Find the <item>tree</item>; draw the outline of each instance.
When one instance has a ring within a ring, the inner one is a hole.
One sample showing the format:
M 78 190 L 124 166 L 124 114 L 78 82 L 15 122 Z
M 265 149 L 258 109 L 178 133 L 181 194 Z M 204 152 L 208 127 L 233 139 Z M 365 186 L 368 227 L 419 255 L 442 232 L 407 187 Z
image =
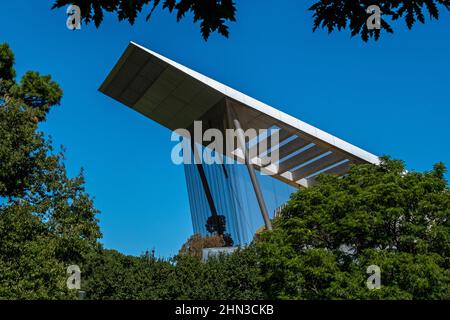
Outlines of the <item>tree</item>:
M 199 234 L 194 234 L 196 235 L 191 236 L 187 241 L 182 247 L 179 252 L 179 255 L 189 255 L 195 257 L 202 258 L 202 250 L 205 248 L 212 248 L 225 247 L 226 245 L 225 241 L 223 237 L 224 236 L 214 235 L 203 237 Z
M 260 285 L 260 277 L 254 250 L 245 250 L 239 251 L 229 256 L 221 255 L 204 262 L 198 257 L 186 254 L 182 254 L 168 260 L 158 259 L 151 255 L 146 254 L 139 257 L 127 256 L 113 250 L 103 250 L 98 254 L 92 255 L 85 266 L 85 275 L 87 279 L 85 284 L 86 298 L 96 300 L 152 300 L 199 299 L 208 300 L 231 299 L 261 299 L 263 296 Z
M 378 41 L 382 31 L 390 33 L 394 32 L 393 28 L 388 22 L 388 20 L 394 21 L 404 19 L 407 27 L 411 30 L 416 22 L 425 23 L 426 19 L 425 16 L 428 12 L 430 20 L 439 18 L 440 9 L 445 9 L 450 10 L 450 0 L 320 0 L 311 6 L 310 9 L 313 13 L 314 23 L 313 31 L 321 27 L 327 29 L 329 33 L 336 30 L 340 31 L 349 27 L 352 36 L 360 35 L 362 39 L 366 42 L 372 37 Z M 366 25 L 369 15 L 366 10 L 373 5 L 377 5 L 381 10 L 382 14 L 381 25 L 381 29 L 369 30 Z
M 180 21 L 187 13 L 191 13 L 195 22 L 200 22 L 201 33 L 205 40 L 209 38 L 211 32 L 216 32 L 228 38 L 229 32 L 229 28 L 226 23 L 228 21 L 235 21 L 235 17 L 236 9 L 233 0 L 204 0 L 200 1 L 190 0 L 138 0 L 140 1 L 128 0 L 56 0 L 52 8 L 59 8 L 74 4 L 79 6 L 81 10 L 82 18 L 86 23 L 93 21 L 97 27 L 102 23 L 104 16 L 104 12 L 117 13 L 119 21 L 127 20 L 133 25 L 139 13 L 143 10 L 146 5 L 151 5 L 146 20 L 148 21 L 156 8 L 160 5 L 171 12 L 176 12 L 177 21 Z
M 377 41 L 382 31 L 393 33 L 393 27 L 387 22 L 403 19 L 410 30 L 417 21 L 422 23 L 426 22 L 425 13 L 429 14 L 430 19 L 438 19 L 441 7 L 450 10 L 450 0 L 319 0 L 308 9 L 313 13 L 314 23 L 313 31 L 323 27 L 330 33 L 335 30 L 341 30 L 349 28 L 352 36 L 360 35 L 363 40 L 367 41 L 372 37 Z M 149 20 L 152 14 L 158 6 L 162 5 L 162 8 L 176 13 L 177 21 L 181 20 L 188 13 L 192 14 L 195 22 L 200 21 L 200 28 L 203 37 L 206 41 L 212 32 L 217 32 L 225 37 L 229 37 L 229 28 L 227 22 L 236 22 L 236 6 L 233 0 L 142 0 L 138 1 L 130 0 L 56 0 L 51 8 L 59 8 L 73 4 L 80 6 L 83 20 L 87 23 L 93 21 L 97 27 L 103 22 L 104 12 L 117 13 L 119 21 L 126 20 L 133 25 L 139 13 L 145 10 L 145 5 L 151 5 L 146 20 Z M 366 26 L 366 22 L 369 16 L 366 10 L 372 5 L 377 5 L 381 9 L 383 18 L 381 22 L 382 30 L 369 30 Z
M 231 235 L 232 234 L 226 233 L 226 217 L 223 215 L 213 215 L 208 218 L 205 226 L 207 231 L 214 237 L 215 236 L 222 238 L 224 241 L 224 247 L 229 247 L 233 246 L 234 242 Z
M 147 300 L 172 299 L 171 283 L 174 266 L 167 261 L 155 258 L 153 255 L 146 254 L 139 257 L 127 256 L 113 250 L 101 250 L 101 252 L 94 254 L 89 258 L 85 267 L 85 271 L 86 283 L 84 288 L 86 291 L 86 299 L 97 300 Z
M 201 261 L 198 257 L 194 257 L 187 255 L 180 255 L 174 258 L 175 267 L 171 283 L 172 287 L 172 296 L 177 299 L 220 300 L 233 300 L 240 299 L 249 300 L 262 299 L 264 295 L 261 289 L 261 281 L 260 270 L 257 264 L 256 252 L 253 250 L 239 250 L 230 255 L 222 255 L 211 257 L 205 262 Z
M 76 264 L 82 266 L 88 254 L 98 249 L 97 239 L 101 236 L 96 217 L 97 212 L 91 199 L 84 189 L 84 179 L 82 171 L 76 178 L 68 178 L 64 165 L 62 153 L 55 153 L 49 140 L 38 129 L 39 123 L 45 120 L 49 111 L 60 102 L 62 91 L 50 76 L 43 76 L 36 72 L 27 71 L 19 83 L 15 81 L 14 56 L 8 45 L 2 44 L 0 48 L 0 211 L 0 298 L 31 299 L 41 298 L 50 299 L 76 297 L 75 293 L 69 292 L 66 286 L 66 269 L 69 265 Z
M 275 219 L 273 232 L 266 231 L 261 234 L 255 244 L 264 280 L 262 286 L 268 298 L 314 299 L 450 299 L 450 194 L 447 182 L 444 178 L 445 168 L 442 163 L 437 164 L 432 171 L 423 173 L 405 171 L 403 162 L 384 157 L 380 166 L 370 164 L 353 166 L 347 176 L 340 178 L 330 175 L 319 176 L 320 183 L 312 188 L 296 192 L 279 218 Z M 381 268 L 381 289 L 370 290 L 366 287 L 367 269 L 371 264 Z

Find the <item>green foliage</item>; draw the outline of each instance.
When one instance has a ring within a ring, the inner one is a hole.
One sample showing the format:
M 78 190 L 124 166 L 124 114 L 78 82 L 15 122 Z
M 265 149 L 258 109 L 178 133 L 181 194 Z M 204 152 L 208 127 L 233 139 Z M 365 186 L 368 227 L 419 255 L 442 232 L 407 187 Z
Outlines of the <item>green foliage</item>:
M 9 198 L 29 196 L 33 193 L 37 193 L 39 189 L 45 188 L 40 181 L 51 174 L 52 170 L 59 170 L 63 167 L 60 162 L 61 156 L 53 155 L 51 142 L 46 140 L 42 134 L 37 131 L 38 121 L 44 121 L 50 108 L 58 104 L 62 95 L 62 91 L 56 83 L 52 81 L 51 76 L 42 76 L 35 72 L 27 72 L 18 84 L 15 80 L 14 56 L 8 45 L 2 44 L 0 48 L 0 179 L 0 196 Z
M 321 175 L 319 184 L 312 188 L 296 192 L 275 223 L 274 232 L 263 232 L 256 244 L 261 264 L 261 271 L 265 278 L 263 286 L 268 298 L 311 299 L 450 299 L 450 193 L 443 175 L 445 169 L 442 163 L 437 165 L 433 171 L 424 173 L 406 172 L 402 162 L 384 158 L 381 165 L 354 165 L 347 176 L 340 178 L 330 175 Z M 368 290 L 365 285 L 367 277 L 366 270 L 371 264 L 381 267 L 382 289 Z
M 175 285 L 172 296 L 177 299 L 223 300 L 240 299 L 251 300 L 262 299 L 263 295 L 260 284 L 261 280 L 255 250 L 240 250 L 228 256 L 224 255 L 209 258 L 205 263 L 198 258 L 186 255 L 182 255 L 175 258 L 175 267 L 173 284 Z
M 89 259 L 85 275 L 88 279 L 84 286 L 87 291 L 87 298 L 113 300 L 120 299 L 131 300 L 154 299 L 202 299 L 206 300 L 233 299 L 259 299 L 263 297 L 260 287 L 260 278 L 257 266 L 255 252 L 250 250 L 243 250 L 230 256 L 220 256 L 212 258 L 205 262 L 196 257 L 188 255 L 180 255 L 169 261 L 158 259 L 148 254 L 138 257 L 126 256 L 115 251 L 104 250 L 100 255 L 96 255 Z
M 200 258 L 202 258 L 202 250 L 205 248 L 211 248 L 226 247 L 226 242 L 224 236 L 214 235 L 204 237 L 199 234 L 195 234 L 189 238 L 179 251 L 179 255 L 188 255 Z
M 227 233 L 225 233 L 226 231 L 226 217 L 223 215 L 213 215 L 208 218 L 205 226 L 207 231 L 213 236 L 217 236 L 221 237 L 224 241 L 224 246 L 229 247 L 233 246 L 234 244 L 231 234 Z
M 103 250 L 101 253 L 92 255 L 89 259 L 88 263 L 84 269 L 83 277 L 87 279 L 82 288 L 87 291 L 86 299 L 105 300 L 135 300 L 150 299 L 154 300 L 171 298 L 170 291 L 170 284 L 173 271 L 173 267 L 169 262 L 157 259 L 151 255 L 147 254 L 140 257 L 127 256 L 112 250 Z
M 7 93 L 9 89 L 12 85 L 14 81 L 16 75 L 14 67 L 15 59 L 14 55 L 12 51 L 7 44 L 0 44 L 0 95 L 2 96 Z
M 65 287 L 65 265 L 54 256 L 58 241 L 45 227 L 38 217 L 33 215 L 30 207 L 12 206 L 7 208 L 2 208 L 0 215 L 0 295 L 1 299 L 45 299 L 66 298 L 68 293 Z
M 12 91 L 12 95 L 21 102 L 37 111 L 36 115 L 40 120 L 44 120 L 46 115 L 51 107 L 59 104 L 62 96 L 62 91 L 58 85 L 58 84 L 53 81 L 50 76 L 42 76 L 37 72 L 28 71 L 22 78 L 19 85 L 15 86 Z
M 61 98 L 62 92 L 58 85 L 52 81 L 50 76 L 41 76 L 35 72 L 27 72 L 18 84 L 14 78 L 14 57 L 10 48 L 5 44 L 0 46 L 0 64 L 1 80 L 3 93 L 0 99 L 0 292 L 0 298 L 11 299 L 42 299 L 75 298 L 75 293 L 69 292 L 66 286 L 66 268 L 72 264 L 83 265 L 87 255 L 99 249 L 97 241 L 100 235 L 96 217 L 97 211 L 93 206 L 93 202 L 85 191 L 83 173 L 74 178 L 68 178 L 63 162 L 63 155 L 54 153 L 51 144 L 38 129 L 38 122 L 44 120 L 51 107 L 58 104 Z

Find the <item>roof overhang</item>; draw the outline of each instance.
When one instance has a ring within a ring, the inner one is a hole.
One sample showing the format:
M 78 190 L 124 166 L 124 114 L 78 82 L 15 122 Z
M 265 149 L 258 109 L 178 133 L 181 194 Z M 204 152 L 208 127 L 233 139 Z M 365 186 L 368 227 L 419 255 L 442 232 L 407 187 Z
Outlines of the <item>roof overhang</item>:
M 238 111 L 238 115 L 244 129 L 249 128 L 262 129 L 276 127 L 280 129 L 280 144 L 271 148 L 278 148 L 281 161 L 274 167 L 263 167 L 257 159 L 251 160 L 258 169 L 282 181 L 294 186 L 309 187 L 315 183 L 315 176 L 322 172 L 343 175 L 347 173 L 351 163 L 366 163 L 379 164 L 380 160 L 377 156 L 338 138 L 287 114 L 214 80 L 139 45 L 131 42 L 100 88 L 100 91 L 149 118 L 172 130 L 191 127 L 194 121 L 201 119 L 224 100 L 234 105 Z M 243 161 L 243 154 L 238 152 L 233 154 L 239 161 Z

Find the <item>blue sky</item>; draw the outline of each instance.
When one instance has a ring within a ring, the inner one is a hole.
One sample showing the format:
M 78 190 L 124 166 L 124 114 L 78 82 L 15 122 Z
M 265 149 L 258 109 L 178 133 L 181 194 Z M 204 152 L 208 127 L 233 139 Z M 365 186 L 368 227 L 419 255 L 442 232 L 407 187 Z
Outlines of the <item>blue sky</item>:
M 450 166 L 449 130 L 450 106 L 450 13 L 442 13 L 441 20 L 418 26 L 410 33 L 401 24 L 395 34 L 383 37 L 381 41 L 367 44 L 345 32 L 329 35 L 323 31 L 312 33 L 312 20 L 307 8 L 311 1 L 284 0 L 262 0 L 257 2 L 238 0 L 238 22 L 231 25 L 230 40 L 214 34 L 208 42 L 202 40 L 197 26 L 188 19 L 176 24 L 175 17 L 163 12 L 157 12 L 148 24 L 142 16 L 134 27 L 118 22 L 114 16 L 108 16 L 100 29 L 84 25 L 81 31 L 72 32 L 65 28 L 65 10 L 50 10 L 52 1 L 2 1 L 0 5 L 0 42 L 9 42 L 16 55 L 18 77 L 29 69 L 52 75 L 65 91 L 61 106 L 55 108 L 41 129 L 53 137 L 54 145 L 65 145 L 69 173 L 74 176 L 83 166 L 87 180 L 87 188 L 101 212 L 99 216 L 105 247 L 136 255 L 154 247 L 158 256 L 174 255 L 192 232 L 188 201 L 183 168 L 172 164 L 170 154 L 173 144 L 170 140 L 171 132 L 99 93 L 98 88 L 129 42 L 134 41 L 352 143 L 376 154 L 386 154 L 405 160 L 409 170 L 429 170 L 435 162 L 443 161 Z

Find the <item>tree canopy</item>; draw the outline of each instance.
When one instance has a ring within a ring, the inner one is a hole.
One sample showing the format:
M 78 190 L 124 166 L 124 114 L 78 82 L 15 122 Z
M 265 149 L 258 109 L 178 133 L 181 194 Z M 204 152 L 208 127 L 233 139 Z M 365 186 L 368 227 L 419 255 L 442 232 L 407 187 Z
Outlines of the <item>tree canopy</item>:
M 444 178 L 445 168 L 442 163 L 437 164 L 432 171 L 423 173 L 405 171 L 403 162 L 384 158 L 380 166 L 370 164 L 353 166 L 347 176 L 340 178 L 330 175 L 322 175 L 317 186 L 294 193 L 280 217 L 274 221 L 274 232 L 264 232 L 256 242 L 265 292 L 269 298 L 313 299 L 450 299 L 450 194 L 447 182 Z M 368 290 L 365 284 L 368 277 L 366 271 L 371 264 L 381 268 L 381 289 Z
M 394 29 L 392 23 L 398 20 L 404 20 L 409 30 L 418 22 L 425 23 L 427 13 L 430 20 L 435 19 L 439 19 L 440 10 L 445 9 L 450 11 L 450 0 L 348 0 L 320 0 L 313 4 L 309 9 L 313 12 L 314 26 L 313 30 L 320 28 L 324 28 L 330 33 L 336 30 L 339 31 L 349 28 L 352 36 L 360 35 L 363 40 L 367 41 L 372 37 L 376 40 L 378 40 L 382 32 L 393 33 Z M 369 30 L 366 25 L 367 20 L 369 15 L 366 10 L 372 5 L 377 5 L 381 10 L 382 16 L 380 30 Z
M 164 299 L 188 299 L 211 300 L 242 299 L 260 299 L 264 297 L 261 290 L 259 270 L 256 264 L 255 251 L 247 250 L 241 250 L 230 256 L 223 255 L 211 258 L 206 263 L 197 257 L 184 254 L 179 255 L 168 260 L 159 259 L 147 253 L 139 257 L 126 256 L 115 251 L 105 250 L 90 259 L 85 269 L 87 280 L 85 288 L 87 299 L 109 300 L 124 299 L 128 300 L 151 299 L 155 300 Z
M 92 200 L 84 190 L 84 178 L 82 172 L 76 178 L 68 178 L 61 153 L 55 153 L 50 140 L 38 131 L 38 124 L 45 120 L 50 109 L 59 104 L 62 94 L 60 87 L 48 76 L 28 71 L 18 83 L 15 78 L 14 56 L 8 45 L 2 44 L 0 48 L 0 217 L 0 297 L 19 299 L 41 298 L 50 299 L 75 297 L 74 292 L 69 292 L 66 286 L 66 268 L 72 264 L 82 265 L 85 261 L 87 254 L 97 249 L 100 233 Z
M 318 0 L 309 8 L 313 16 L 313 31 L 323 27 L 330 32 L 337 30 L 349 29 L 352 36 L 360 35 L 363 40 L 367 41 L 372 37 L 377 40 L 382 32 L 394 33 L 392 22 L 403 19 L 410 30 L 416 22 L 425 23 L 427 13 L 430 19 L 438 19 L 441 9 L 450 10 L 450 0 Z M 141 11 L 146 11 L 146 19 L 149 20 L 152 14 L 158 6 L 176 14 L 177 22 L 190 13 L 193 17 L 194 22 L 200 22 L 201 35 L 207 40 L 212 32 L 217 32 L 226 37 L 230 36 L 228 23 L 236 21 L 236 3 L 232 0 L 109 0 L 56 0 L 52 8 L 59 8 L 73 4 L 80 6 L 83 21 L 87 23 L 93 21 L 97 27 L 102 23 L 105 13 L 115 13 L 120 21 L 127 20 L 133 25 Z M 369 16 L 366 10 L 372 5 L 378 5 L 382 13 L 381 30 L 368 30 L 366 23 Z
M 167 261 L 157 259 L 152 255 L 147 254 L 140 257 L 126 257 L 115 252 L 105 252 L 91 261 L 88 290 L 88 297 L 102 299 L 332 299 L 450 299 L 450 194 L 444 175 L 445 167 L 438 163 L 433 170 L 424 173 L 406 172 L 401 161 L 384 158 L 382 165 L 357 165 L 352 167 L 349 174 L 342 178 L 330 175 L 320 176 L 320 183 L 312 188 L 295 192 L 287 206 L 275 220 L 273 231 L 265 231 L 257 235 L 252 244 L 230 255 L 209 258 L 206 262 L 202 262 L 199 254 L 184 247 L 176 257 Z M 369 266 L 378 266 L 381 276 L 381 288 L 369 289 L 366 284 L 369 276 L 367 270 Z M 213 245 L 210 240 L 204 239 L 195 249 Z
M 102 23 L 105 12 L 112 13 L 116 13 L 119 21 L 127 20 L 130 24 L 134 24 L 138 16 L 146 7 L 146 5 L 151 5 L 146 16 L 146 20 L 150 19 L 152 14 L 157 7 L 161 5 L 163 9 L 176 13 L 176 17 L 178 22 L 189 13 L 192 14 L 194 22 L 200 22 L 200 27 L 202 35 L 207 40 L 212 32 L 216 32 L 228 38 L 229 32 L 229 28 L 227 22 L 235 21 L 236 8 L 233 0 L 205 0 L 201 1 L 189 0 L 141 0 L 137 1 L 131 0 L 81 0 L 77 1 L 67 0 L 56 0 L 53 5 L 53 8 L 59 8 L 74 4 L 80 6 L 82 18 L 86 23 L 93 21 L 97 28 Z

